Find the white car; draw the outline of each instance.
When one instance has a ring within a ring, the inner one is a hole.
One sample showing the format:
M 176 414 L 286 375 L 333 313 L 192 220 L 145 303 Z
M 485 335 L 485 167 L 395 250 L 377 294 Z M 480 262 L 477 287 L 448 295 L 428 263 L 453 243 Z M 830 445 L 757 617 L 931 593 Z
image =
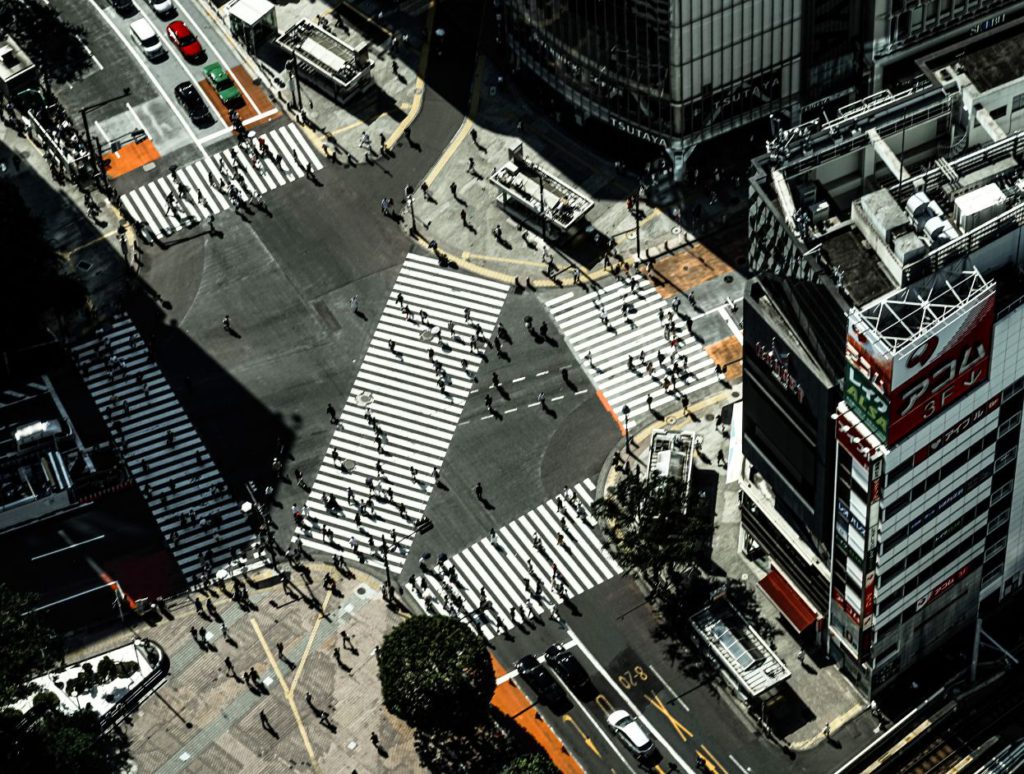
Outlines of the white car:
M 161 18 L 166 19 L 176 15 L 176 9 L 172 1 L 173 0 L 147 0 L 153 11 Z
M 638 759 L 644 759 L 650 756 L 654 751 L 654 744 L 635 716 L 624 710 L 616 710 L 607 716 L 607 722 L 614 732 L 630 752 Z

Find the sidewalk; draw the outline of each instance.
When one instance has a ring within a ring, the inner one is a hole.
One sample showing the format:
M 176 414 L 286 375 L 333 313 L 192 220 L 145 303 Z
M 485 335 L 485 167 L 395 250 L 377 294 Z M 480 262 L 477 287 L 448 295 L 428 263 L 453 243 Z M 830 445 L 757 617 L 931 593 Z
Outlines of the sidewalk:
M 740 435 L 732 428 L 716 429 L 716 419 L 724 406 L 742 399 L 736 392 L 722 391 L 647 426 L 635 434 L 631 452 L 626 456 L 624 440 L 616 450 L 625 456 L 631 467 L 645 473 L 651 437 L 659 430 L 696 433 L 701 440 L 701 455 L 695 455 L 693 480 L 699 480 L 701 472 L 717 476 L 716 515 L 711 560 L 728 579 L 742 582 L 752 593 L 760 613 L 759 631 L 769 630 L 768 642 L 793 673 L 777 697 L 770 701 L 766 717 L 787 748 L 797 753 L 813 749 L 827 740 L 824 730 L 827 723 L 832 738 L 846 725 L 864 716 L 875 723 L 867 713 L 867 705 L 834 664 L 814 662 L 809 656 L 800 661 L 802 646 L 777 609 L 756 584 L 766 571 L 739 554 L 740 515 L 737 484 L 733 479 L 736 467 L 731 461 L 739 452 Z M 622 476 L 608 461 L 603 471 L 599 490 L 607 493 Z M 757 732 L 756 722 L 741 701 L 723 690 L 732 700 L 753 733 Z M 726 462 L 720 464 L 718 455 L 721 450 Z
M 188 597 L 179 599 L 170 613 L 150 626 L 138 620 L 132 628 L 139 635 L 156 641 L 170 657 L 170 677 L 122 726 L 132 741 L 132 754 L 141 771 L 165 773 L 197 767 L 221 771 L 252 767 L 257 770 L 279 771 L 308 767 L 315 771 L 420 771 L 412 730 L 383 708 L 374 653 L 384 634 L 403 619 L 384 606 L 378 582 L 355 570 L 355 579 L 342 578 L 330 565 L 310 563 L 311 583 L 305 584 L 300 573 L 292 571 L 293 581 L 325 616 L 277 584 L 265 589 L 248 588 L 251 602 L 259 609 L 247 612 L 218 589 L 196 598 L 204 607 L 209 599 L 226 627 L 226 638 L 217 619 L 200 618 Z M 69 662 L 129 640 L 132 634 L 123 630 L 67 654 Z M 331 596 L 320 587 L 325 573 L 336 579 L 341 596 Z M 210 646 L 207 653 L 200 649 L 190 630 L 204 626 Z M 250 669 L 256 669 L 263 687 L 259 693 L 241 677 Z M 387 755 L 379 753 L 370 742 L 370 732 L 376 732 Z M 320 722 L 314 711 L 327 710 L 330 721 Z

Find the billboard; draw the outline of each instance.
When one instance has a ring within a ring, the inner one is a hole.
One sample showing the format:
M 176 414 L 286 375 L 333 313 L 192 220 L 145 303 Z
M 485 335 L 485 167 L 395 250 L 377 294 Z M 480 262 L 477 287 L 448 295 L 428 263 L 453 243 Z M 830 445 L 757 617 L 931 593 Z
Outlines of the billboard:
M 995 296 L 990 295 L 961 309 L 955 318 L 893 362 L 890 396 L 890 444 L 896 443 L 988 379 L 995 314 Z
M 985 293 L 965 303 L 949 318 L 925 330 L 928 334 L 901 350 L 887 350 L 876 331 L 868 325 L 860 314 L 852 314 L 846 350 L 847 360 L 845 391 L 846 402 L 858 417 L 887 445 L 894 445 L 988 379 L 995 314 L 995 298 L 993 293 Z M 921 307 L 921 313 L 935 313 Z
M 847 362 L 844 394 L 845 402 L 851 410 L 884 444 L 887 440 L 889 429 L 889 402 L 878 384 L 851 364 Z

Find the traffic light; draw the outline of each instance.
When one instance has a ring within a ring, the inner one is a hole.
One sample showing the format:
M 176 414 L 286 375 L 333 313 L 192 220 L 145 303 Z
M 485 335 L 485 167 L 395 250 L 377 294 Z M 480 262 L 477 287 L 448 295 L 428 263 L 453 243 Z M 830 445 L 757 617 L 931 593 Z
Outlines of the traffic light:
M 432 522 L 429 518 L 424 517 L 415 522 L 415 529 L 418 534 L 425 534 L 431 530 L 434 526 Z

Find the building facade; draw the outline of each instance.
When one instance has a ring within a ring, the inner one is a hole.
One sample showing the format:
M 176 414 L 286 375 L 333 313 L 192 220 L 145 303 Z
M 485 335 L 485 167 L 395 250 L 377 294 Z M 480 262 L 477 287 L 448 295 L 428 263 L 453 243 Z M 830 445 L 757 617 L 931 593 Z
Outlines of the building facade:
M 1023 0 L 698 0 L 500 0 L 496 4 L 500 36 L 513 70 L 530 77 L 561 104 L 555 111 L 581 124 L 596 122 L 679 155 L 699 143 L 779 111 L 787 111 L 798 121 L 801 112 L 834 114 L 836 107 L 917 74 L 913 61 L 930 51 L 1007 24 L 1024 13 Z
M 883 92 L 845 107 L 838 118 L 784 130 L 756 164 L 751 189 L 749 261 L 758 275 L 745 300 L 744 476 L 741 481 L 744 549 L 768 554 L 772 566 L 818 615 L 817 640 L 866 695 L 878 690 L 986 612 L 987 607 L 1019 589 L 1024 571 L 1024 491 L 1015 485 L 1024 454 L 1020 429 L 1024 392 L 1024 208 L 1024 134 L 1006 132 L 1016 102 L 1024 109 L 1024 81 L 1013 72 L 987 76 L 1024 43 L 1009 26 L 959 53 L 958 62 L 940 56 L 927 84 L 899 93 Z

